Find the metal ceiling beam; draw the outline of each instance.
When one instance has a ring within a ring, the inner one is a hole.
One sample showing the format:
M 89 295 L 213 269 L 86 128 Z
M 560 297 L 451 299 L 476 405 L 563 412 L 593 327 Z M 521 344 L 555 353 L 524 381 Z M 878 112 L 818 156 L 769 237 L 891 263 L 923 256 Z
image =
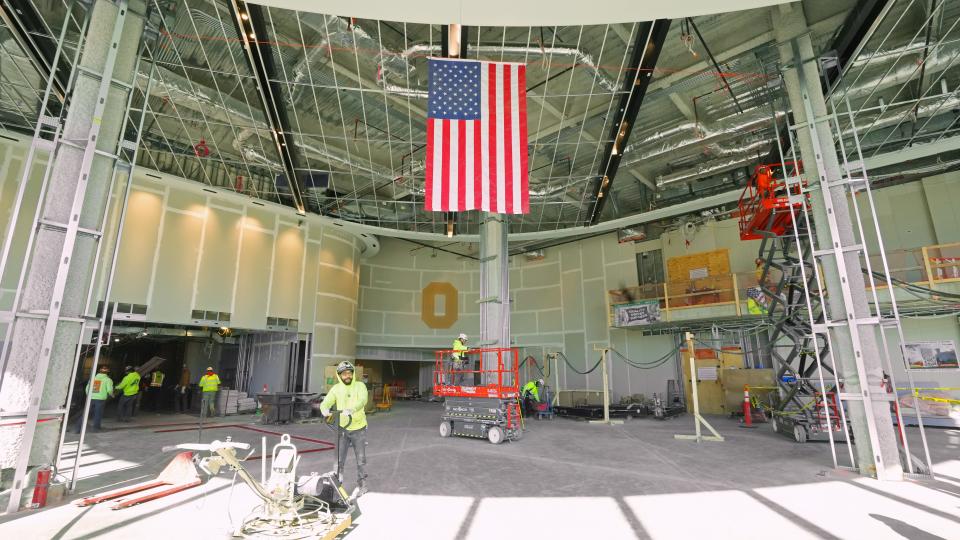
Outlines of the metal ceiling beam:
M 940 155 L 949 152 L 960 150 L 960 136 L 953 136 L 928 143 L 915 145 L 902 149 L 864 158 L 864 162 L 868 171 L 911 161 Z M 859 166 L 859 161 L 849 164 L 847 169 L 851 171 L 856 170 Z
M 5 24 L 9 28 L 14 39 L 29 58 L 42 79 L 46 80 L 49 76 L 56 51 L 56 45 L 53 36 L 33 2 L 2 0 L 0 4 L 0 16 Z M 61 57 L 58 63 L 53 85 L 53 91 L 62 104 L 65 100 L 65 90 L 70 71 L 67 61 Z M 50 36 L 50 39 L 37 39 L 42 36 Z
M 896 0 L 859 0 L 855 6 L 849 11 L 842 25 L 835 35 L 831 48 L 837 59 L 837 66 L 825 68 L 826 80 L 822 77 L 820 82 L 824 92 L 827 97 L 841 79 L 841 76 L 857 57 L 895 1 Z M 782 126 L 778 134 L 781 142 L 783 155 L 787 156 L 792 143 L 791 138 L 787 132 L 787 126 Z M 776 163 L 781 159 L 780 151 L 775 144 L 762 163 Z M 833 79 L 833 87 L 828 87 L 827 81 Z M 799 16 L 803 16 L 801 11 Z
M 238 33 L 241 37 L 248 64 L 257 79 L 257 88 L 263 108 L 273 134 L 273 139 L 276 150 L 281 159 L 293 199 L 294 206 L 300 214 L 306 212 L 293 147 L 286 139 L 286 134 L 293 132 L 286 108 L 279 99 L 282 94 L 280 84 L 274 81 L 280 80 L 281 76 L 275 64 L 271 44 L 266 38 L 269 34 L 267 28 L 263 10 L 259 5 L 246 3 L 242 0 L 230 0 L 229 4 Z
M 611 125 L 610 140 L 606 147 L 603 160 L 594 183 L 592 197 L 586 203 L 588 207 L 588 223 L 597 224 L 606 200 L 616 176 L 623 153 L 627 145 L 639 111 L 651 82 L 654 70 L 666 39 L 670 25 L 670 20 L 660 19 L 655 21 L 640 23 L 634 44 L 629 69 L 635 73 L 635 78 L 625 77 L 623 88 L 624 93 L 615 112 L 615 118 Z

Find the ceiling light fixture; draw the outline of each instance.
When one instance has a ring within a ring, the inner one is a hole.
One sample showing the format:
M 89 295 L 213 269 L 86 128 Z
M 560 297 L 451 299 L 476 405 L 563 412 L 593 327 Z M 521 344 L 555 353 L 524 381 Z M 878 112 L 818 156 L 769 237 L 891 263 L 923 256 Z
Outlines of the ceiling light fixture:
M 252 31 L 249 35 L 249 38 L 252 39 L 256 39 L 255 33 L 253 32 Z
M 248 14 L 244 12 L 241 12 L 240 14 L 240 18 L 245 21 L 247 21 L 249 18 Z

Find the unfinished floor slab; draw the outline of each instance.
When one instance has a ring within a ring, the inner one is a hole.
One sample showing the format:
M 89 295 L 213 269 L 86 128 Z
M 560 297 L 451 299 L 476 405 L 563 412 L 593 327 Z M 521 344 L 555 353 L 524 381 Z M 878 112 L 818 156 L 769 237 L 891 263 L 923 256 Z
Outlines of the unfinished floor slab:
M 371 415 L 368 454 L 371 491 L 359 500 L 363 515 L 347 538 L 477 539 L 508 536 L 532 528 L 552 538 L 617 538 L 684 539 L 706 535 L 716 538 L 960 539 L 960 431 L 929 430 L 940 475 L 937 482 L 880 483 L 833 470 L 826 444 L 797 444 L 762 425 L 752 430 L 739 429 L 732 418 L 710 418 L 728 440 L 701 444 L 673 439 L 673 434 L 691 431 L 691 418 L 684 416 L 661 422 L 637 419 L 613 427 L 569 420 L 529 421 L 522 441 L 495 446 L 477 439 L 438 437 L 440 404 L 400 401 L 390 412 Z M 139 538 L 225 538 L 258 502 L 249 489 L 224 473 L 201 486 L 117 512 L 104 505 L 82 508 L 68 504 L 6 517 L 0 525 L 0 537 L 84 539 L 135 536 Z M 69 500 L 141 482 L 158 474 L 174 455 L 160 451 L 165 446 L 199 439 L 193 425 L 179 425 L 192 418 L 146 415 L 133 427 L 90 434 L 82 454 L 78 489 Z M 279 438 L 264 431 L 297 435 L 302 455 L 301 472 L 326 471 L 334 467 L 335 451 L 310 439 L 334 442 L 334 432 L 320 424 L 260 426 L 253 417 L 229 417 L 205 428 L 202 441 L 227 438 L 260 446 L 263 435 L 271 446 Z M 348 490 L 355 484 L 355 464 L 351 455 L 345 477 Z M 248 469 L 259 478 L 260 460 L 247 461 Z

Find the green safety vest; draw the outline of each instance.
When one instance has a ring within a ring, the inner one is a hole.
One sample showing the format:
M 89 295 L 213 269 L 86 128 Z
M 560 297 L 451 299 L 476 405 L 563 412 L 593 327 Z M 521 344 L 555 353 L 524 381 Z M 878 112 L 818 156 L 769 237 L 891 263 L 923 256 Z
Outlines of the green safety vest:
M 161 387 L 165 376 L 163 372 L 156 371 L 151 374 L 151 378 L 150 387 Z
M 121 382 L 116 386 L 116 390 L 122 390 L 124 396 L 135 396 L 139 391 L 139 386 L 141 377 L 135 370 L 125 375 Z
M 337 410 L 352 409 L 352 421 L 345 415 L 340 415 L 340 425 L 350 431 L 358 430 L 367 426 L 365 407 L 368 397 L 367 387 L 361 382 L 355 380 L 349 385 L 345 385 L 342 380 L 331 388 L 321 404 L 321 410 L 329 410 L 335 406 Z
M 98 373 L 88 385 L 86 390 L 90 395 L 92 400 L 105 400 L 113 394 L 113 382 L 105 373 Z
M 748 312 L 753 315 L 764 315 L 767 313 L 765 308 L 752 298 L 748 298 L 747 303 Z
M 220 379 L 216 374 L 210 375 L 205 375 L 200 378 L 199 385 L 203 392 L 217 392 L 220 384 Z
M 529 381 L 522 389 L 522 393 L 529 393 L 539 402 L 539 390 L 537 386 L 535 381 Z

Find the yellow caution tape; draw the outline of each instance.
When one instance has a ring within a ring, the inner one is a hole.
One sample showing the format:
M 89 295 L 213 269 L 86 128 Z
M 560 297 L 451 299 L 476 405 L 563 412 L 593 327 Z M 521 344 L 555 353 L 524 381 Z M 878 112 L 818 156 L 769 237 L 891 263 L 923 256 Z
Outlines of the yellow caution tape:
M 908 387 L 898 387 L 897 390 L 903 390 L 926 391 L 960 391 L 960 387 L 920 387 L 912 389 Z
M 939 402 L 953 404 L 960 404 L 960 399 L 952 399 L 935 397 L 927 396 L 921 396 L 918 394 L 914 395 L 921 400 Z

